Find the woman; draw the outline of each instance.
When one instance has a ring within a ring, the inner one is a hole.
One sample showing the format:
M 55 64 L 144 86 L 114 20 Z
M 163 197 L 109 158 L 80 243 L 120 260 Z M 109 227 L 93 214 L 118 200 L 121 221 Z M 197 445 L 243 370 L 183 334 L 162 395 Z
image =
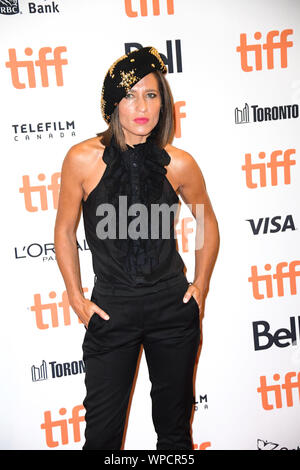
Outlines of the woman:
M 86 397 L 84 401 L 86 424 L 84 449 L 121 449 L 128 404 L 140 349 L 143 344 L 151 382 L 152 416 L 157 436 L 157 449 L 193 449 L 190 422 L 193 404 L 193 373 L 200 340 L 200 317 L 204 312 L 204 303 L 219 244 L 218 225 L 206 189 L 201 170 L 191 155 L 170 145 L 174 130 L 172 95 L 165 77 L 166 67 L 156 49 L 148 47 L 128 53 L 115 61 L 106 74 L 102 89 L 101 106 L 103 117 L 109 126 L 106 131 L 71 148 L 65 158 L 62 166 L 60 195 L 55 230 L 55 246 L 57 261 L 67 289 L 70 305 L 86 328 L 83 344 L 83 356 L 86 367 Z M 174 233 L 174 206 L 178 206 L 178 192 L 191 209 L 196 219 L 196 205 L 204 205 L 204 245 L 195 252 L 195 275 L 193 283 L 187 281 L 184 271 L 184 263 L 176 248 Z M 91 300 L 85 298 L 82 288 L 76 236 L 81 204 L 87 242 L 91 250 L 95 281 Z M 150 209 L 156 206 L 171 209 L 155 218 Z M 162 236 L 162 222 L 169 227 L 169 236 Z M 144 216 L 137 221 L 134 217 L 138 214 Z

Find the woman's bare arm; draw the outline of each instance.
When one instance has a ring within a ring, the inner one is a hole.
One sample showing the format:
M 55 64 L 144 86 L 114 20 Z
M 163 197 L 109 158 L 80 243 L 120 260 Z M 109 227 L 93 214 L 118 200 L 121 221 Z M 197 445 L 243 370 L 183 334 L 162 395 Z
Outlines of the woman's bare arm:
M 87 171 L 86 167 L 85 154 L 86 150 L 83 144 L 77 144 L 69 150 L 62 164 L 60 194 L 54 232 L 54 239 L 56 259 L 66 287 L 70 305 L 75 312 L 86 326 L 91 316 L 95 312 L 105 319 L 105 312 L 92 302 L 85 298 L 83 292 L 77 243 L 76 233 L 81 213 L 81 202 L 83 195 L 83 182 Z
M 169 152 L 173 157 L 173 174 L 176 175 L 176 179 L 179 186 L 179 193 L 185 203 L 189 205 L 192 213 L 196 220 L 196 227 L 195 272 L 193 284 L 188 289 L 184 297 L 188 299 L 193 295 L 199 306 L 201 312 L 203 315 L 205 298 L 209 289 L 209 284 L 219 249 L 220 237 L 217 220 L 208 195 L 203 175 L 200 168 L 194 158 L 188 153 L 173 146 Z M 202 237 L 198 237 L 199 231 L 202 232 L 204 239 L 203 245 L 198 248 L 197 243 Z M 197 211 L 197 204 L 199 209 L 201 205 L 205 212 Z

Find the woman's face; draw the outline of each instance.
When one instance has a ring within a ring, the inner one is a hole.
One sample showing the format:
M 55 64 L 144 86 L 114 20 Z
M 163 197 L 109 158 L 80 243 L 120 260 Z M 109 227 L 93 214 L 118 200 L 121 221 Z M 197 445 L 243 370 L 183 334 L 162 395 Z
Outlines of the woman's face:
M 130 145 L 134 145 L 139 143 L 143 143 L 151 132 L 158 122 L 159 118 L 161 103 L 161 98 L 157 79 L 154 73 L 150 73 L 144 77 L 130 89 L 126 96 L 119 102 L 119 120 L 125 136 L 125 142 Z

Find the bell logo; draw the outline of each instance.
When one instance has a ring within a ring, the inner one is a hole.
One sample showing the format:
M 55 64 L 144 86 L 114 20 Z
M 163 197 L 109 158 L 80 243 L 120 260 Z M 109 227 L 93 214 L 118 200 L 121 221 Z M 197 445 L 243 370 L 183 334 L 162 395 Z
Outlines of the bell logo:
M 249 72 L 253 71 L 253 66 L 248 65 L 248 52 L 254 52 L 255 60 L 255 70 L 262 70 L 262 49 L 266 51 L 267 69 L 274 69 L 274 49 L 279 49 L 280 53 L 280 62 L 281 68 L 287 68 L 287 48 L 293 46 L 293 41 L 287 41 L 287 36 L 293 34 L 293 29 L 287 29 L 280 32 L 276 30 L 269 31 L 267 34 L 267 38 L 265 44 L 247 44 L 247 34 L 244 33 L 240 34 L 240 45 L 236 47 L 236 51 L 240 54 L 242 71 Z M 255 32 L 254 36 L 255 40 L 260 41 L 262 37 L 261 32 Z M 275 36 L 280 36 L 279 42 L 274 42 Z
M 80 423 L 86 422 L 84 415 L 79 415 L 84 409 L 83 405 L 77 405 L 72 410 L 72 414 L 71 418 L 60 419 L 56 420 L 57 421 L 52 420 L 52 416 L 51 411 L 44 411 L 44 422 L 40 425 L 41 429 L 45 431 L 45 435 L 46 443 L 49 448 L 54 448 L 60 445 L 65 445 L 69 443 L 69 431 L 71 427 L 73 443 L 80 442 L 81 438 L 81 434 Z M 62 408 L 58 411 L 61 416 L 65 416 L 67 412 L 66 408 Z M 58 431 L 55 437 L 54 428 Z
M 125 0 L 125 11 L 127 16 L 132 18 L 138 16 L 138 12 L 133 10 L 132 1 L 133 0 Z M 139 2 L 140 6 L 140 10 L 141 16 L 148 16 L 148 0 L 140 0 Z M 160 5 L 161 1 L 159 0 L 152 0 L 152 4 L 153 14 L 155 16 L 159 16 L 160 14 Z M 169 15 L 173 15 L 174 13 L 174 0 L 164 0 L 164 3 L 166 3 L 167 10 L 167 14 Z
M 66 47 L 62 46 L 54 48 L 53 53 L 51 47 L 44 47 L 39 50 L 39 58 L 36 60 L 17 60 L 16 49 L 13 48 L 8 50 L 9 56 L 9 60 L 4 65 L 11 70 L 11 77 L 13 86 L 17 89 L 22 89 L 26 88 L 26 83 L 21 82 L 19 73 L 19 69 L 26 69 L 28 88 L 36 88 L 36 71 L 35 66 L 39 68 L 42 87 L 49 87 L 48 67 L 53 66 L 55 73 L 57 86 L 64 86 L 62 66 L 68 64 L 67 59 L 61 57 L 62 53 L 67 51 Z M 33 54 L 33 49 L 27 47 L 24 51 L 26 56 L 31 57 Z M 50 54 L 54 56 L 51 58 L 46 58 Z
M 23 186 L 18 189 L 20 193 L 24 194 L 25 209 L 30 212 L 36 212 L 39 210 L 43 211 L 48 210 L 48 200 L 47 191 L 51 191 L 52 197 L 53 208 L 57 210 L 60 187 L 59 181 L 62 173 L 58 172 L 51 175 L 51 184 L 47 185 L 45 184 L 43 185 L 31 186 L 30 181 L 29 175 L 23 175 Z M 33 205 L 32 197 L 32 193 L 39 193 L 39 205 Z M 37 176 L 40 181 L 45 181 L 46 175 L 42 173 Z
M 49 328 L 50 325 L 53 328 L 59 327 L 60 323 L 60 319 L 63 319 L 64 326 L 69 326 L 71 323 L 71 315 L 69 302 L 67 293 L 65 290 L 62 294 L 61 301 L 57 302 L 53 301 L 56 297 L 57 295 L 55 291 L 51 291 L 49 294 L 49 298 L 53 300 L 47 303 L 42 303 L 41 294 L 34 294 L 34 304 L 30 308 L 31 311 L 35 313 L 35 317 L 36 323 L 37 328 L 44 330 Z M 48 312 L 48 317 L 50 311 L 50 322 L 47 323 L 44 317 L 46 316 L 45 311 Z M 88 288 L 83 288 L 83 292 L 87 292 Z M 77 322 L 82 323 L 79 318 Z
M 253 163 L 251 153 L 245 153 L 245 164 L 240 168 L 245 172 L 246 186 L 251 189 L 259 187 L 267 187 L 267 174 L 270 174 L 270 182 L 271 186 L 278 186 L 278 170 L 280 167 L 283 174 L 283 184 L 287 185 L 291 183 L 291 167 L 296 165 L 296 161 L 290 157 L 296 153 L 296 149 L 288 149 L 284 151 L 280 150 L 276 150 L 271 153 L 268 163 L 263 161 L 266 157 L 266 152 L 258 152 L 258 158 L 263 162 L 259 163 Z M 254 177 L 255 171 L 257 175 L 256 180 Z
M 181 41 L 180 39 L 176 39 L 173 45 L 172 40 L 166 40 L 166 55 L 159 51 L 159 53 L 164 63 L 168 69 L 168 74 L 174 73 L 175 65 L 175 55 L 176 57 L 176 64 L 178 73 L 182 73 L 183 71 L 182 58 Z M 125 46 L 125 54 L 130 53 L 132 49 L 140 49 L 144 46 L 140 43 L 136 42 L 129 42 L 124 44 Z
M 297 269 L 300 265 L 300 260 L 296 260 L 289 263 L 285 262 L 278 263 L 276 267 L 276 271 L 273 275 L 271 274 L 264 274 L 258 275 L 258 271 L 257 266 L 251 266 L 251 275 L 248 280 L 252 285 L 252 292 L 255 299 L 264 299 L 265 295 L 260 292 L 259 287 L 259 283 L 263 282 L 265 286 L 266 294 L 266 298 L 271 298 L 274 296 L 273 289 L 273 283 L 272 279 L 275 279 L 275 284 L 277 288 L 277 295 L 280 297 L 284 296 L 285 293 L 284 288 L 284 282 L 283 282 L 285 278 L 289 280 L 290 294 L 295 296 L 297 293 L 297 288 L 296 281 L 298 276 L 300 276 L 300 271 L 297 271 Z M 266 264 L 264 267 L 266 271 L 270 271 L 272 267 L 270 264 Z M 284 268 L 286 268 L 286 272 L 283 272 Z

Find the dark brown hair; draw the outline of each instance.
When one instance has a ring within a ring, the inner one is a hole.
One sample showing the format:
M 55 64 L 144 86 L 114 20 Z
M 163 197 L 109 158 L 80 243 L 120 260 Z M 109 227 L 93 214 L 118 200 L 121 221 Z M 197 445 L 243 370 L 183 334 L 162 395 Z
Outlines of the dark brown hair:
M 161 100 L 161 107 L 159 120 L 152 132 L 155 142 L 160 148 L 164 148 L 167 144 L 172 142 L 174 135 L 175 128 L 174 113 L 174 102 L 169 84 L 162 72 L 156 70 L 152 72 L 157 78 Z M 111 116 L 111 119 L 107 130 L 97 134 L 100 138 L 103 145 L 108 146 L 113 135 L 115 136 L 116 142 L 122 151 L 126 149 L 125 137 L 119 120 L 118 105 Z

